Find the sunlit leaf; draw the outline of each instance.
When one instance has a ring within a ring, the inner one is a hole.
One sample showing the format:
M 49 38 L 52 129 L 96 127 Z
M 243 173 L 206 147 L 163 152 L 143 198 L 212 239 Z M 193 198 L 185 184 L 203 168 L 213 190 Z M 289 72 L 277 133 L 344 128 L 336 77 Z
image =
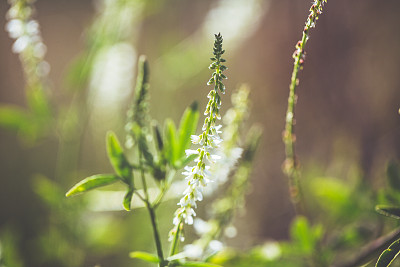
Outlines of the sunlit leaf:
M 113 174 L 100 174 L 98 175 L 94 175 L 86 178 L 71 188 L 66 194 L 67 197 L 71 196 L 88 191 L 93 189 L 111 184 L 116 182 L 120 180 L 121 179 L 117 176 Z
M 165 140 L 164 144 L 165 146 L 165 155 L 167 160 L 172 164 L 175 162 L 176 158 L 177 149 L 176 134 L 176 129 L 175 125 L 173 121 L 169 119 L 168 118 L 165 122 L 165 127 L 164 132 L 165 132 L 164 136 Z
M 125 210 L 130 211 L 131 207 L 132 197 L 134 192 L 134 188 L 131 187 L 126 194 L 123 201 L 123 205 L 125 209 Z
M 309 224 L 306 218 L 301 216 L 300 216 L 296 218 L 291 227 L 291 236 L 300 246 L 304 252 L 311 252 L 314 246 L 314 242 L 311 229 Z
M 376 264 L 376 267 L 385 267 L 391 265 L 392 263 L 399 254 L 400 252 L 400 239 L 398 240 L 397 240 L 390 245 L 389 248 L 384 251 L 383 252 L 380 256 Z
M 377 212 L 382 214 L 386 216 L 392 217 L 398 219 L 400 219 L 400 207 L 396 207 L 383 205 L 377 205 L 375 208 Z
M 129 184 L 131 183 L 132 173 L 132 168 L 124 154 L 121 146 L 119 141 L 114 133 L 110 131 L 107 135 L 107 150 L 109 159 L 115 171 L 119 176 L 123 178 L 125 182 Z
M 27 112 L 17 106 L 3 105 L 1 106 L 0 107 L 0 126 L 10 130 L 23 130 L 27 128 L 29 128 L 30 123 L 33 123 L 31 122 L 31 118 L 27 113 Z
M 176 154 L 178 159 L 185 157 L 185 150 L 189 148 L 190 147 L 191 139 L 191 135 L 195 134 L 198 122 L 199 117 L 198 106 L 197 102 L 194 102 L 191 106 L 187 108 L 182 116 L 179 128 L 179 138 L 177 146 L 177 150 Z
M 140 259 L 147 262 L 158 263 L 160 262 L 159 258 L 156 255 L 145 252 L 137 251 L 133 252 L 132 252 L 128 255 L 132 258 L 135 258 Z

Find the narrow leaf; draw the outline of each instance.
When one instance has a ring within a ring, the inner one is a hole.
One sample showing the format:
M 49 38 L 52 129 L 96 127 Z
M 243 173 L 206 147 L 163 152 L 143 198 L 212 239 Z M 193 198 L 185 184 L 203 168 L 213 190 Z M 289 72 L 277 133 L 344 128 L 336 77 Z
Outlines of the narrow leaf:
M 131 183 L 132 173 L 132 168 L 129 163 L 123 152 L 123 150 L 115 134 L 116 133 L 114 133 L 110 131 L 107 135 L 107 150 L 109 159 L 115 171 L 119 176 L 123 178 L 125 182 L 129 184 Z
M 66 194 L 67 197 L 71 196 L 88 191 L 92 189 L 108 185 L 116 182 L 121 179 L 117 176 L 113 174 L 101 174 L 97 175 L 94 175 L 86 178 L 71 188 Z
M 123 207 L 124 205 L 125 210 L 129 211 L 131 210 L 131 206 L 132 198 L 134 192 L 134 188 L 132 187 L 130 187 L 125 196 L 123 202 Z
M 23 130 L 27 128 L 31 128 L 28 126 L 32 123 L 32 119 L 27 113 L 27 112 L 20 108 L 16 106 L 7 105 L 3 105 L 1 106 L 0 107 L 0 127 L 2 127 L 6 128 L 10 130 Z
M 165 140 L 164 142 L 165 148 L 165 155 L 166 159 L 170 162 L 171 166 L 175 161 L 176 157 L 175 155 L 177 152 L 178 146 L 177 148 L 176 133 L 176 129 L 175 125 L 173 121 L 169 119 L 167 119 L 165 123 L 165 127 L 164 132 L 165 132 L 164 136 Z
M 183 157 L 185 157 L 185 150 L 189 148 L 191 143 L 191 135 L 195 134 L 197 127 L 199 116 L 198 106 L 197 102 L 194 102 L 191 106 L 187 108 L 182 116 L 179 128 L 179 139 L 178 141 L 179 143 L 177 151 L 177 159 L 179 159 Z
M 147 262 L 158 263 L 160 262 L 159 258 L 156 255 L 145 252 L 137 251 L 133 252 L 132 252 L 128 255 L 132 258 L 135 258 L 140 259 Z
M 392 264 L 392 263 L 399 254 L 400 252 L 400 239 L 398 240 L 397 240 L 390 245 L 389 248 L 384 251 L 383 252 L 380 256 L 376 264 L 376 267 L 386 267 Z
M 400 219 L 400 207 L 396 207 L 383 205 L 377 205 L 375 208 L 375 209 L 377 212 L 386 216 L 392 217 L 396 219 Z

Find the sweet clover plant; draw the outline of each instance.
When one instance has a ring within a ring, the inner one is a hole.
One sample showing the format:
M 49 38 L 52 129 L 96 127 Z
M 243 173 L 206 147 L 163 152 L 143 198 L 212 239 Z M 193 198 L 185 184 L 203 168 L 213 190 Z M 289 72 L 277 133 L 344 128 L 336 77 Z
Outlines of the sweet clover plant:
M 88 227 L 83 226 L 88 204 L 78 198 L 65 200 L 63 194 L 70 197 L 108 186 L 123 188 L 123 193 L 118 200 L 121 210 L 135 214 L 139 206 L 147 211 L 155 253 L 135 250 L 129 256 L 160 267 L 187 266 L 197 267 L 228 266 L 232 267 L 263 266 L 334 266 L 338 267 L 369 266 L 385 267 L 395 263 L 400 251 L 400 230 L 397 223 L 385 221 L 378 213 L 391 217 L 395 220 L 400 219 L 400 164 L 395 161 L 389 162 L 386 170 L 387 186 L 376 192 L 367 186 L 355 175 L 346 182 L 326 177 L 321 178 L 302 170 L 296 152 L 295 112 L 300 71 L 304 66 L 306 54 L 305 48 L 312 32 L 328 0 L 313 0 L 300 40 L 293 53 L 294 65 L 290 81 L 288 103 L 283 134 L 286 158 L 283 164 L 283 171 L 288 177 L 290 196 L 296 215 L 289 228 L 288 240 L 258 243 L 243 251 L 229 247 L 227 239 L 237 235 L 234 219 L 237 214 L 245 211 L 246 194 L 250 191 L 252 170 L 263 131 L 257 126 L 243 127 L 250 114 L 249 85 L 241 85 L 235 90 L 225 89 L 226 68 L 224 41 L 221 33 L 215 34 L 209 68 L 212 73 L 207 83 L 209 90 L 205 108 L 199 108 L 197 102 L 189 104 L 181 116 L 179 126 L 170 117 L 160 122 L 151 117 L 150 92 L 150 63 L 146 56 L 138 57 L 136 86 L 133 85 L 133 64 L 126 70 L 114 69 L 118 64 L 101 65 L 101 59 L 124 56 L 133 59 L 132 30 L 146 6 L 145 1 L 101 1 L 99 13 L 89 31 L 85 50 L 73 63 L 68 78 L 73 89 L 70 94 L 71 104 L 59 107 L 52 103 L 48 73 L 51 68 L 45 59 L 46 49 L 35 14 L 35 0 L 9 0 L 10 7 L 5 28 L 12 41 L 11 51 L 19 56 L 26 82 L 26 108 L 9 105 L 0 105 L 0 125 L 15 132 L 25 143 L 33 146 L 47 137 L 58 138 L 61 154 L 56 170 L 57 183 L 41 175 L 35 177 L 34 190 L 51 209 L 50 231 L 41 236 L 48 258 L 53 260 L 59 257 L 67 267 L 83 265 L 83 252 L 89 245 L 84 241 Z M 82 105 L 91 89 L 101 84 L 97 80 L 102 74 L 114 72 L 118 73 L 120 87 L 134 88 L 133 99 L 124 119 L 124 139 L 112 131 L 106 133 L 106 152 L 113 172 L 95 174 L 81 180 L 68 190 L 63 190 L 72 184 L 64 178 L 79 175 L 76 171 L 84 125 L 90 120 L 88 108 Z M 0 266 L 23 266 L 18 257 L 16 242 L 11 235 L 2 235 L 0 242 Z M 161 207 L 168 200 L 174 203 L 174 210 L 167 219 L 160 217 Z M 209 197 L 216 192 L 205 216 L 199 216 L 203 199 Z M 56 236 L 64 248 L 61 252 L 47 244 L 51 236 Z M 230 93 L 232 107 L 224 113 L 222 106 L 226 90 Z M 108 202 L 106 191 L 99 190 L 101 198 Z M 189 231 L 196 232 L 197 237 L 191 241 Z M 161 222 L 168 222 L 167 232 L 161 226 Z M 198 122 L 204 114 L 204 119 L 199 132 Z M 385 228 L 394 230 L 384 235 Z

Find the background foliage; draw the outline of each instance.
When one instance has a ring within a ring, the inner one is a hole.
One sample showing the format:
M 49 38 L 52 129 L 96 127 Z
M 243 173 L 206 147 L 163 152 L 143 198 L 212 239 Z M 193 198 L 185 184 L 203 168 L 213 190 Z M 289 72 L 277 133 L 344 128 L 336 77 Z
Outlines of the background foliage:
M 287 180 L 280 169 L 285 155 L 282 137 L 294 46 L 300 36 L 309 7 L 309 2 L 283 0 L 221 1 L 97 1 L 95 5 L 90 1 L 40 0 L 35 4 L 44 42 L 48 49 L 46 60 L 51 64 L 50 83 L 54 122 L 48 134 L 34 142 L 4 129 L 0 131 L 0 227 L 1 253 L 6 266 L 125 266 L 140 264 L 127 257 L 132 250 L 154 251 L 150 228 L 145 227 L 147 218 L 144 210 L 138 209 L 132 214 L 104 210 L 115 210 L 115 203 L 105 202 L 94 193 L 86 199 L 64 199 L 65 192 L 83 177 L 113 171 L 107 160 L 104 138 L 106 131 L 113 128 L 120 137 L 124 135 L 125 114 L 130 104 L 138 54 L 146 54 L 150 63 L 151 78 L 151 116 L 160 120 L 171 116 L 177 125 L 182 112 L 195 98 L 203 108 L 206 100 L 209 54 L 213 32 L 221 32 L 224 36 L 229 66 L 225 86 L 232 89 L 242 82 L 247 82 L 251 88 L 252 111 L 247 127 L 253 122 L 261 123 L 264 131 L 252 178 L 252 189 L 247 198 L 245 210 L 236 217 L 238 235 L 227 242 L 237 251 L 246 251 L 253 246 L 257 247 L 243 255 L 227 251 L 219 260 L 240 266 L 265 266 L 276 258 L 276 240 L 283 241 L 279 249 L 289 265 L 318 263 L 321 267 L 336 258 L 351 260 L 364 244 L 395 228 L 397 222 L 374 212 L 375 204 L 399 205 L 398 184 L 398 162 L 400 157 L 399 122 L 400 77 L 400 34 L 398 30 L 400 5 L 397 1 L 366 0 L 361 2 L 331 1 L 311 35 L 305 67 L 300 75 L 299 100 L 297 108 L 297 150 L 302 166 L 308 221 L 302 217 L 294 221 L 294 213 L 287 190 Z M 0 34 L 0 98 L 2 104 L 12 104 L 26 109 L 23 72 L 17 56 L 11 52 L 12 41 L 3 30 Z M 172 200 L 159 212 L 161 232 L 166 234 L 172 226 L 170 218 L 176 204 Z M 9 5 L 4 0 L 0 4 L 0 28 L 4 29 Z M 232 90 L 227 90 L 225 112 Z M 321 246 L 317 259 L 311 258 Z

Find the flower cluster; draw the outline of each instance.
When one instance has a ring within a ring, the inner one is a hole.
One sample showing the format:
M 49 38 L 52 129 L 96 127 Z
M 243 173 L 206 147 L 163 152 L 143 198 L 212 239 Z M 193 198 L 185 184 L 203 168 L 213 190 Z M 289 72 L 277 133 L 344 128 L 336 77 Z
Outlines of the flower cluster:
M 310 9 L 310 13 L 304 27 L 301 40 L 297 42 L 295 52 L 293 53 L 294 65 L 291 80 L 288 101 L 288 106 L 286 114 L 286 118 L 285 129 L 283 133 L 283 139 L 285 146 L 286 159 L 282 167 L 284 172 L 289 178 L 289 189 L 292 201 L 298 204 L 300 203 L 301 195 L 300 188 L 298 184 L 300 174 L 298 169 L 299 163 L 295 151 L 295 144 L 296 138 L 294 129 L 295 121 L 295 108 L 297 100 L 296 88 L 299 83 L 298 75 L 304 64 L 306 54 L 304 50 L 305 45 L 309 38 L 309 30 L 315 27 L 316 22 L 322 13 L 322 9 L 327 0 L 315 0 Z M 303 209 L 300 205 L 298 208 Z
M 242 124 L 248 116 L 249 110 L 249 93 L 250 91 L 247 85 L 241 85 L 237 91 L 233 93 L 231 98 L 232 106 L 225 114 L 222 119 L 224 124 L 224 131 L 222 135 L 222 139 L 225 140 L 222 147 L 220 150 L 221 160 L 220 159 L 217 165 L 216 163 L 210 171 L 215 178 L 214 183 L 207 187 L 206 193 L 213 193 L 219 186 L 227 181 L 229 173 L 230 173 L 242 154 L 243 150 L 240 146 L 240 132 Z
M 316 21 L 317 21 L 320 14 L 322 14 L 322 10 L 323 6 L 327 1 L 328 0 L 315 0 L 312 5 L 310 9 L 310 13 L 305 24 L 305 26 L 303 32 L 303 38 L 296 45 L 296 49 L 293 55 L 293 57 L 295 60 L 295 65 L 297 64 L 301 67 L 304 63 L 305 57 L 304 46 L 307 41 L 309 37 L 309 31 L 311 28 L 315 28 Z
M 11 39 L 15 39 L 12 49 L 13 52 L 20 55 L 21 61 L 23 61 L 26 74 L 30 78 L 35 75 L 42 76 L 42 77 L 47 75 L 49 71 L 49 64 L 43 60 L 47 49 L 42 41 L 38 21 L 31 19 L 34 12 L 33 4 L 36 0 L 9 0 L 11 6 L 7 14 L 8 22 L 5 27 Z
M 183 222 L 187 224 L 193 224 L 193 217 L 197 215 L 194 210 L 197 206 L 195 201 L 200 201 L 204 198 L 202 192 L 204 187 L 210 182 L 210 174 L 208 171 L 211 165 L 221 158 L 215 153 L 215 149 L 218 148 L 222 140 L 219 135 L 222 125 L 216 125 L 217 120 L 221 119 L 220 113 L 221 99 L 219 92 L 225 93 L 225 86 L 222 82 L 226 77 L 222 72 L 227 69 L 222 63 L 226 61 L 221 56 L 226 51 L 222 49 L 222 38 L 221 34 L 216 34 L 213 51 L 214 57 L 211 58 L 212 62 L 208 69 L 215 70 L 207 84 L 209 85 L 214 84 L 214 89 L 210 91 L 208 95 L 209 101 L 206 107 L 205 113 L 206 117 L 202 128 L 203 132 L 199 135 L 193 135 L 191 138 L 193 144 L 202 146 L 196 150 L 186 150 L 187 157 L 194 154 L 197 156 L 195 160 L 196 165 L 191 167 L 186 166 L 183 173 L 186 177 L 188 186 L 183 196 L 178 204 L 180 206 L 175 213 L 175 217 L 173 222 L 177 230 L 179 225 Z M 175 229 L 170 232 L 170 238 L 177 233 Z

